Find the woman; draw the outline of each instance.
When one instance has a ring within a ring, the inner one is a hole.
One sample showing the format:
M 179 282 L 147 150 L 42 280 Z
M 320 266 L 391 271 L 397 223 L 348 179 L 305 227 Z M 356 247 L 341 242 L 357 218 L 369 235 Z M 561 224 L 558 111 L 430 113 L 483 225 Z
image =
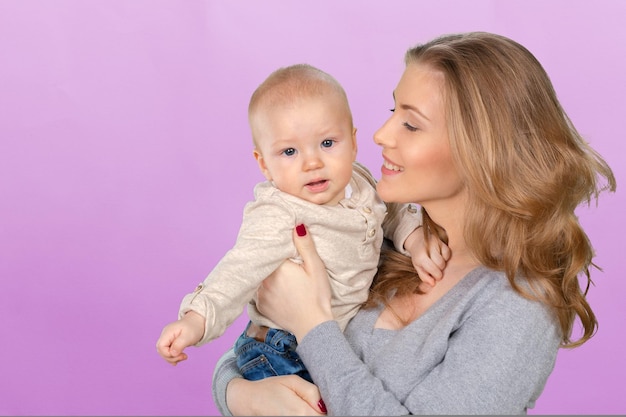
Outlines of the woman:
M 225 356 L 215 372 L 214 396 L 222 411 L 237 414 L 317 414 L 324 411 L 339 415 L 470 414 L 521 414 L 533 406 L 552 370 L 559 347 L 578 347 L 595 333 L 597 321 L 577 278 L 582 274 L 589 285 L 593 250 L 573 211 L 581 203 L 596 198 L 603 189 L 615 190 L 615 179 L 609 166 L 579 135 L 558 102 L 553 86 L 539 62 L 521 45 L 505 37 L 484 32 L 445 36 L 406 51 L 406 68 L 394 92 L 395 107 L 392 115 L 375 135 L 374 141 L 381 146 L 384 160 L 377 189 L 385 202 L 416 203 L 422 206 L 425 238 L 437 235 L 447 242 L 452 254 L 444 270 L 444 277 L 433 287 L 420 286 L 406 259 L 394 253 L 385 256 L 368 302 L 342 334 L 330 313 L 327 277 L 308 236 L 293 236 L 304 261 L 304 268 L 286 263 L 259 289 L 258 309 L 297 336 L 298 352 L 317 385 L 292 377 L 273 377 L 256 383 L 237 378 L 230 354 Z M 583 330 L 579 338 L 572 338 L 572 325 L 578 318 Z

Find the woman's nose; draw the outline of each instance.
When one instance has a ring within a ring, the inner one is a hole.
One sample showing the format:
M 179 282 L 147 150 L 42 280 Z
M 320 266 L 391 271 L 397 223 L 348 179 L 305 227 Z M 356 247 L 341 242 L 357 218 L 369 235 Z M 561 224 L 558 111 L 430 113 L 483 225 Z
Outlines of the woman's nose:
M 385 122 L 374 134 L 373 140 L 377 145 L 385 147 L 385 146 L 389 146 L 390 142 L 389 125 L 391 118 L 388 118 Z

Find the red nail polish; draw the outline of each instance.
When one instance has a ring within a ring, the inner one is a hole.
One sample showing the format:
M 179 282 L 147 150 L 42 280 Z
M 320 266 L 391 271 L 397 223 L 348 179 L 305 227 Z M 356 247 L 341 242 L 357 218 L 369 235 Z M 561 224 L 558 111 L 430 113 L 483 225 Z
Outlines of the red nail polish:
M 296 229 L 297 235 L 301 237 L 306 236 L 307 233 L 306 230 L 305 226 L 302 224 L 300 224 L 296 226 Z
M 323 413 L 327 413 L 327 410 L 324 402 L 323 399 L 320 399 L 318 403 L 318 406 L 321 412 Z

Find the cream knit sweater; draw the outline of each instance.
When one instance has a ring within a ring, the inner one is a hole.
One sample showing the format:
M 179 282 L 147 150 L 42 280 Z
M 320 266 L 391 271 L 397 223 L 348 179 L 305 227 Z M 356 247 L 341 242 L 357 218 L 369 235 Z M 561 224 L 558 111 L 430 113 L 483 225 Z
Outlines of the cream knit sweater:
M 346 198 L 335 206 L 316 205 L 282 192 L 268 182 L 259 183 L 255 188 L 255 200 L 246 205 L 242 223 L 235 246 L 228 251 L 203 282 L 191 293 L 185 296 L 180 306 L 179 317 L 192 310 L 205 317 L 205 334 L 196 346 L 204 344 L 222 335 L 226 329 L 242 312 L 247 304 L 249 318 L 257 324 L 275 328 L 276 325 L 256 310 L 254 298 L 258 285 L 286 259 L 297 260 L 298 256 L 292 240 L 293 227 L 301 223 L 305 224 L 328 271 L 331 283 L 333 313 L 342 330 L 357 312 L 360 306 L 368 298 L 368 291 L 377 268 L 383 237 L 392 240 L 397 250 L 404 252 L 403 243 L 410 233 L 421 224 L 421 215 L 415 207 L 408 205 L 390 205 L 390 213 L 384 202 L 376 195 L 374 178 L 362 165 L 355 163 Z

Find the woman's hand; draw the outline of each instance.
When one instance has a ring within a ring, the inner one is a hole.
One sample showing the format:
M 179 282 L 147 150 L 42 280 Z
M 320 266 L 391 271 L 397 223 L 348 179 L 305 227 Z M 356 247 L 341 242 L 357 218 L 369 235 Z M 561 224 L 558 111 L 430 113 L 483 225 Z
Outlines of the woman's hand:
M 326 409 L 319 392 L 317 386 L 296 375 L 270 377 L 256 381 L 250 381 L 240 378 L 236 378 L 230 381 L 227 390 L 227 405 L 233 415 L 251 416 L 255 415 L 278 416 L 289 416 L 304 415 L 317 416 L 326 414 Z
M 260 285 L 257 295 L 257 307 L 260 312 L 280 326 L 294 334 L 299 342 L 313 328 L 319 324 L 333 319 L 331 308 L 331 293 L 328 275 L 326 269 L 315 248 L 313 240 L 306 230 L 305 225 L 298 225 L 293 236 L 296 248 L 303 260 L 303 265 L 298 265 L 290 261 L 286 261 Z

